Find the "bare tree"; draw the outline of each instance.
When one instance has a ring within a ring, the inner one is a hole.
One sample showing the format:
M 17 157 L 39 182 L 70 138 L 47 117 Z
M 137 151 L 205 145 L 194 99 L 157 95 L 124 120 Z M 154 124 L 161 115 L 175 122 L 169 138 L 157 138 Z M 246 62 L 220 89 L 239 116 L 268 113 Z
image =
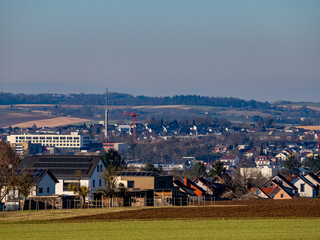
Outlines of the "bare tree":
M 0 141 L 0 203 L 7 194 L 9 189 L 8 183 L 9 185 L 10 180 L 12 177 L 15 170 L 18 166 L 21 161 L 21 159 L 16 153 L 14 149 L 7 143 L 3 141 Z
M 20 156 L 18 156 L 13 148 L 7 143 L 3 141 L 0 141 L 0 166 L 9 166 L 7 165 L 11 164 L 12 169 L 16 169 L 20 163 L 21 161 L 21 160 Z
M 33 181 L 33 170 L 31 169 L 22 169 L 24 170 L 17 171 L 14 173 L 12 175 L 9 182 L 8 183 L 9 188 L 14 192 L 16 189 L 23 197 L 23 199 L 21 209 L 23 210 L 25 202 L 27 198 L 30 194 L 35 185 Z
M 127 193 L 124 184 L 118 182 L 117 176 L 115 171 L 116 169 L 116 167 L 110 166 L 108 166 L 103 172 L 100 177 L 104 182 L 104 187 L 100 188 L 99 191 L 101 193 L 106 197 L 108 197 L 111 199 L 110 203 L 112 203 L 112 198 L 115 197 L 124 197 L 126 194 Z

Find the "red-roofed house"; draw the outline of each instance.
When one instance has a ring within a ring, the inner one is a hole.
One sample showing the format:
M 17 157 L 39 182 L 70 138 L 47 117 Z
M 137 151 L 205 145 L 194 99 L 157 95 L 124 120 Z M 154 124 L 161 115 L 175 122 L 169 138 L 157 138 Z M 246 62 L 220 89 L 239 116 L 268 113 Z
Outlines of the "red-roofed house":
M 184 178 L 184 185 L 188 187 L 189 188 L 194 189 L 194 193 L 198 196 L 204 196 L 206 195 L 206 191 L 196 184 L 189 179 L 188 178 Z

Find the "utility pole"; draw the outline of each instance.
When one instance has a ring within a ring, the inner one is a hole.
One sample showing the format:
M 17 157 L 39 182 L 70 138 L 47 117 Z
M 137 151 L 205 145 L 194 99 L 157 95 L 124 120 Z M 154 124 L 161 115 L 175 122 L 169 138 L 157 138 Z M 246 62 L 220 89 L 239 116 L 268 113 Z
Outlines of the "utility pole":
M 105 138 L 108 139 L 108 110 L 109 112 L 108 105 L 108 87 L 106 87 L 106 102 L 105 117 L 105 123 L 104 121 L 105 129 Z

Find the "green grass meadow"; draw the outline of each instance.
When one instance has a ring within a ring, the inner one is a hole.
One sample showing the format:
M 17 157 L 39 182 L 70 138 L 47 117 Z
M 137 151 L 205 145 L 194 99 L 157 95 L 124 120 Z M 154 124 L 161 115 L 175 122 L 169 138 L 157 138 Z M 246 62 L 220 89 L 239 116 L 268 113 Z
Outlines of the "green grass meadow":
M 0 239 L 79 239 L 175 239 L 272 239 L 320 239 L 320 219 L 302 218 L 300 219 L 261 219 L 239 220 L 158 220 L 115 221 L 72 223 L 58 223 L 46 222 L 38 224 L 28 223 L 0 223 Z

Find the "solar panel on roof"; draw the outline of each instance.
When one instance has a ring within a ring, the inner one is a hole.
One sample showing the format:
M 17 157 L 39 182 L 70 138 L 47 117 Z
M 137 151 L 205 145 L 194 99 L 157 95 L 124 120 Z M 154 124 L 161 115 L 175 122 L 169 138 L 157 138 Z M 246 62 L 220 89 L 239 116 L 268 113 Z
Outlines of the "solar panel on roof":
M 46 168 L 50 169 L 59 168 L 63 168 L 80 169 L 89 169 L 91 165 L 91 163 L 36 163 L 35 162 L 34 167 L 41 168 Z
M 33 172 L 33 176 L 35 177 L 39 177 L 43 174 L 44 170 L 45 169 L 34 169 Z
M 48 163 L 90 163 L 92 162 L 92 158 L 42 158 L 37 162 Z

